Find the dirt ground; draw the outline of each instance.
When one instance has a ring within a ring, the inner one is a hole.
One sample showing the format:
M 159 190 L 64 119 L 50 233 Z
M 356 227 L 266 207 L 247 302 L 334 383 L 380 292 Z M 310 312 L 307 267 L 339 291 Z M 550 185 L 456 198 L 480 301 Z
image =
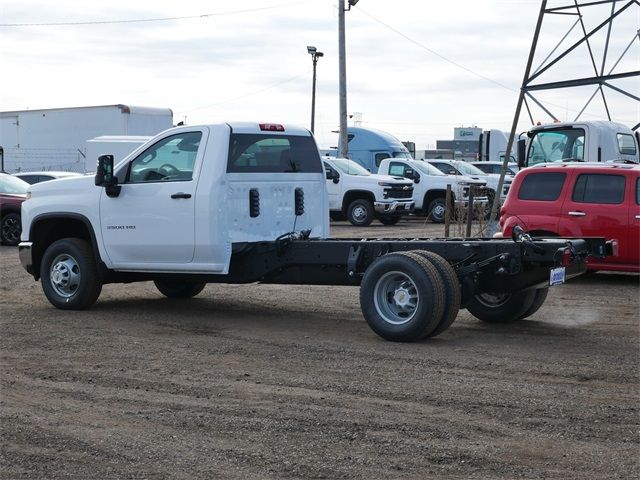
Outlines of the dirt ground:
M 567 479 L 639 478 L 640 474 L 640 347 L 638 275 L 594 274 L 552 289 L 545 305 L 532 318 L 510 325 L 487 325 L 462 310 L 453 326 L 437 338 L 413 345 L 385 342 L 370 330 L 360 314 L 357 287 L 254 286 L 209 285 L 201 295 L 189 301 L 166 300 L 150 283 L 105 286 L 97 305 L 87 312 L 63 312 L 50 306 L 37 283 L 20 268 L 16 248 L 0 247 L 1 301 L 0 479 L 324 478 Z M 343 223 L 331 226 L 334 237 L 437 235 L 440 228 L 403 220 L 398 226 L 355 229 Z

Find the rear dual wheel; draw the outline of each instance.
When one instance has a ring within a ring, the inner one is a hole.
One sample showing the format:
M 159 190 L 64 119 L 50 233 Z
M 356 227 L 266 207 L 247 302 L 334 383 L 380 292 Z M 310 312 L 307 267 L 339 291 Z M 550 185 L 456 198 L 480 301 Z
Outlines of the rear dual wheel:
M 429 252 L 414 251 L 386 254 L 371 265 L 364 275 L 360 291 L 360 301 L 363 314 L 370 327 L 379 335 L 387 340 L 403 342 L 411 342 L 439 334 L 451 325 L 459 308 L 460 302 L 459 284 L 451 276 L 453 269 L 443 258 Z
M 548 293 L 548 287 L 543 288 L 528 290 L 517 292 L 485 293 L 474 295 L 469 302 L 467 306 L 468 311 L 480 320 L 489 323 L 508 323 L 526 318 L 534 314 L 540 309 L 547 297 Z

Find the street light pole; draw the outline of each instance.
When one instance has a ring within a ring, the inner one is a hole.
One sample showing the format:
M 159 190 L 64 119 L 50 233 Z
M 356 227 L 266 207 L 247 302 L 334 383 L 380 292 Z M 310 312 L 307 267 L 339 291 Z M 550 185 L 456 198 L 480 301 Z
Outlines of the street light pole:
M 345 36 L 345 0 L 339 0 L 338 12 L 339 30 L 339 133 L 338 156 L 342 158 L 348 158 L 347 125 L 346 114 L 347 116 L 346 95 L 346 81 Z
M 318 52 L 316 47 L 312 46 L 307 46 L 308 53 L 312 56 L 313 68 L 312 93 L 311 121 L 311 133 L 314 133 L 315 119 L 315 107 L 316 85 L 316 68 L 318 59 L 324 55 L 323 52 Z

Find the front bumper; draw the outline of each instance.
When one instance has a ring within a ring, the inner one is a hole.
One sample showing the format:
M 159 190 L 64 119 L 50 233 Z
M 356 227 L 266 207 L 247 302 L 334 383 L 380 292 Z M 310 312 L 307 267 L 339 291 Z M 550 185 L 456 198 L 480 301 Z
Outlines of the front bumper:
M 33 275 L 33 265 L 32 252 L 33 242 L 20 242 L 18 246 L 18 250 L 20 262 L 23 267 L 28 273 Z
M 476 205 L 483 206 L 487 206 L 489 203 L 488 197 L 484 196 L 482 197 L 474 197 L 473 200 L 473 204 Z M 456 199 L 454 203 L 455 203 L 456 206 L 460 206 L 467 207 L 468 203 L 468 197 L 465 197 L 461 199 Z
M 408 201 L 402 201 L 380 202 L 375 202 L 374 205 L 375 212 L 379 214 L 392 214 L 409 213 L 414 210 L 415 202 L 412 200 Z

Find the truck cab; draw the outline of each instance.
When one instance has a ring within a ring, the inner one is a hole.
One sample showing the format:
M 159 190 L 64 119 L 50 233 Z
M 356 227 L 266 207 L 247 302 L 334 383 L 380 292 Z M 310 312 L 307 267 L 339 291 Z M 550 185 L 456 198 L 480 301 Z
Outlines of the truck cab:
M 403 215 L 412 212 L 414 207 L 413 192 L 413 183 L 404 179 L 403 176 L 393 176 L 371 173 L 353 160 L 341 158 L 323 157 L 323 163 L 326 174 L 330 215 L 333 220 L 348 220 L 353 226 L 367 226 L 376 218 L 385 225 L 392 225 L 397 223 Z
M 445 219 L 446 197 L 447 185 L 451 185 L 454 206 L 466 207 L 469 197 L 469 191 L 472 186 L 480 188 L 484 187 L 487 183 L 462 175 L 448 175 L 426 162 L 401 158 L 386 158 L 380 164 L 379 173 L 407 178 L 414 182 L 415 212 L 426 216 L 434 223 L 443 223 Z M 476 197 L 476 202 L 487 203 L 487 197 Z
M 534 127 L 526 133 L 526 138 L 519 141 L 518 149 L 519 165 L 523 167 L 556 162 L 619 162 L 638 163 L 640 159 L 639 136 L 626 126 L 618 123 L 605 121 L 582 121 L 578 122 L 565 122 L 541 125 Z
M 113 185 L 100 188 L 93 187 L 94 177 L 82 177 L 30 186 L 31 199 L 23 208 L 24 241 L 35 237 L 42 239 L 33 253 L 37 259 L 47 242 L 42 237 L 54 237 L 62 232 L 75 232 L 82 238 L 93 239 L 106 268 L 130 271 L 195 272 L 228 273 L 232 244 L 274 239 L 297 228 L 309 230 L 312 237 L 327 237 L 329 231 L 325 177 L 315 141 L 307 129 L 270 124 L 228 123 L 227 124 L 177 127 L 157 135 L 113 167 Z M 65 213 L 62 217 L 51 211 L 51 204 Z

